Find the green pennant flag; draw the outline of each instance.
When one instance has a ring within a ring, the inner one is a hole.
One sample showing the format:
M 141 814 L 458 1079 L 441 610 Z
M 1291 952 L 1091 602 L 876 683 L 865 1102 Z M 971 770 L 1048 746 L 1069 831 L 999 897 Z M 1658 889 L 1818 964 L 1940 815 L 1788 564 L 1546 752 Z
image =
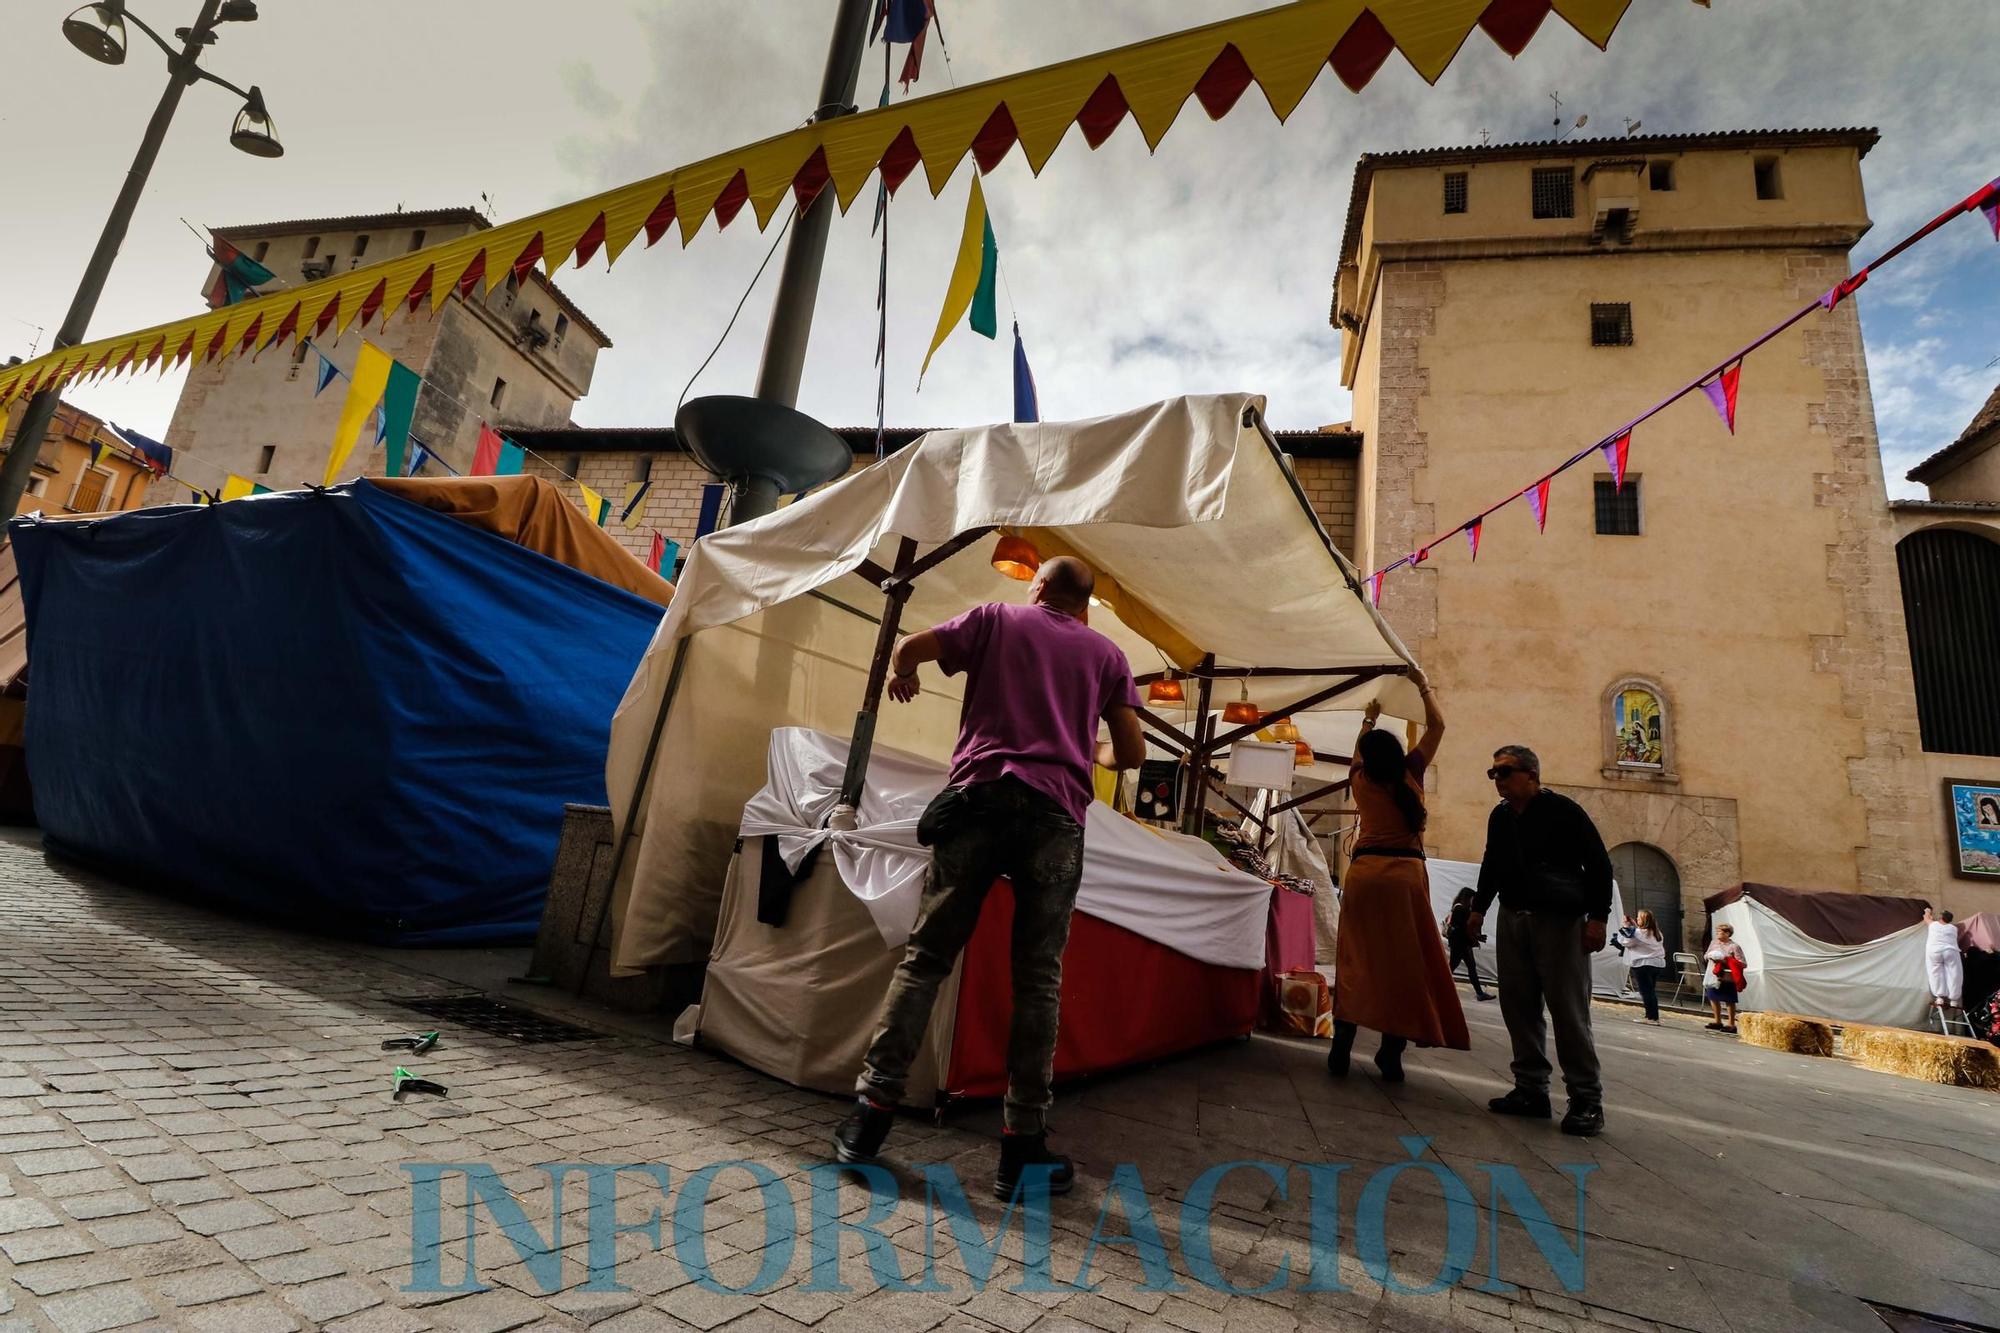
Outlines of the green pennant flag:
M 422 381 L 417 372 L 397 361 L 391 366 L 383 401 L 387 466 L 387 475 L 397 478 L 404 475 L 411 429 Z

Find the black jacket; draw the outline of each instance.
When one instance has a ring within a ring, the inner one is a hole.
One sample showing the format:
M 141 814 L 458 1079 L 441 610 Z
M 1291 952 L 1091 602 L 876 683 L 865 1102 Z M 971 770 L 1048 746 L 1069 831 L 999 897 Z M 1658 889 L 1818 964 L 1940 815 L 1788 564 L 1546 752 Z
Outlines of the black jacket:
M 1581 914 L 1596 920 L 1609 919 L 1614 873 L 1602 839 L 1586 812 L 1574 801 L 1544 787 L 1518 815 L 1504 800 L 1489 815 L 1486 847 L 1479 874 L 1474 909 L 1484 914 L 1497 894 L 1502 905 L 1513 909 Z M 1571 895 L 1570 887 L 1580 888 L 1580 899 Z

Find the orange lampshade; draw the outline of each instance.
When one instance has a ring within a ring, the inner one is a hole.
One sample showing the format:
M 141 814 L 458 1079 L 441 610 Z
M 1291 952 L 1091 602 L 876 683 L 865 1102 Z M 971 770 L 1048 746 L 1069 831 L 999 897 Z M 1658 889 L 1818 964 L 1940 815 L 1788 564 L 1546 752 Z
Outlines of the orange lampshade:
M 1301 739 L 1295 743 L 1295 765 L 1304 765 L 1314 762 L 1315 758 L 1313 748 L 1309 742 Z
M 1225 724 L 1254 724 L 1261 720 L 1260 710 L 1254 705 L 1246 701 L 1234 701 L 1225 705 L 1222 716 Z
M 1295 724 L 1288 718 L 1283 718 L 1269 726 L 1269 733 L 1273 742 L 1298 744 L 1301 740 L 1301 734 Z
M 1181 681 L 1177 678 L 1167 678 L 1155 681 L 1148 688 L 1147 698 L 1149 703 L 1184 703 L 1185 697 Z
M 1032 581 L 1041 562 L 1041 557 L 1032 544 L 1018 536 L 1004 533 L 998 540 L 992 558 L 993 567 L 1006 576 L 1021 581 Z

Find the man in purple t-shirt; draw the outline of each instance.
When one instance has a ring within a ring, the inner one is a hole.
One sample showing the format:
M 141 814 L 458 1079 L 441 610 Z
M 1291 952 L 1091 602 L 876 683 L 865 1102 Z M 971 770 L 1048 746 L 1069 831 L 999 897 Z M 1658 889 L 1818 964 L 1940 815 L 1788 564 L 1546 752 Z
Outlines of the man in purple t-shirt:
M 959 734 L 946 789 L 926 813 L 924 828 L 933 859 L 906 953 L 896 970 L 859 1084 L 857 1107 L 834 1136 L 841 1162 L 871 1161 L 882 1147 L 941 986 L 974 931 L 986 893 L 996 877 L 1009 877 L 1015 900 L 1012 958 L 1013 1011 L 1008 1049 L 1009 1078 L 996 1196 L 1011 1198 L 1026 1167 L 1046 1166 L 1053 1193 L 1068 1190 L 1073 1173 L 1068 1159 L 1046 1149 L 1046 1120 L 1056 1041 L 1062 956 L 1080 880 L 1086 812 L 1093 798 L 1092 766 L 1136 768 L 1145 754 L 1134 685 L 1123 651 L 1085 624 L 1095 577 L 1087 564 L 1064 556 L 1041 564 L 1027 606 L 991 603 L 900 641 L 891 659 L 890 698 L 905 703 L 919 694 L 918 665 L 935 661 L 946 675 L 967 675 Z M 1097 741 L 1100 720 L 1108 725 L 1110 741 Z

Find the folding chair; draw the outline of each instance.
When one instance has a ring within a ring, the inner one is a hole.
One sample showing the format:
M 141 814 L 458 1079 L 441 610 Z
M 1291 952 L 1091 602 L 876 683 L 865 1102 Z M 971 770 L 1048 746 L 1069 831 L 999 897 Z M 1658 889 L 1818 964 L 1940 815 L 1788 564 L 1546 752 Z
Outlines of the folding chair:
M 1704 985 L 1703 974 L 1703 959 L 1698 955 L 1686 952 L 1676 952 L 1671 956 L 1678 972 L 1673 1003 L 1679 1004 L 1685 988 L 1691 983 L 1699 998 Z

